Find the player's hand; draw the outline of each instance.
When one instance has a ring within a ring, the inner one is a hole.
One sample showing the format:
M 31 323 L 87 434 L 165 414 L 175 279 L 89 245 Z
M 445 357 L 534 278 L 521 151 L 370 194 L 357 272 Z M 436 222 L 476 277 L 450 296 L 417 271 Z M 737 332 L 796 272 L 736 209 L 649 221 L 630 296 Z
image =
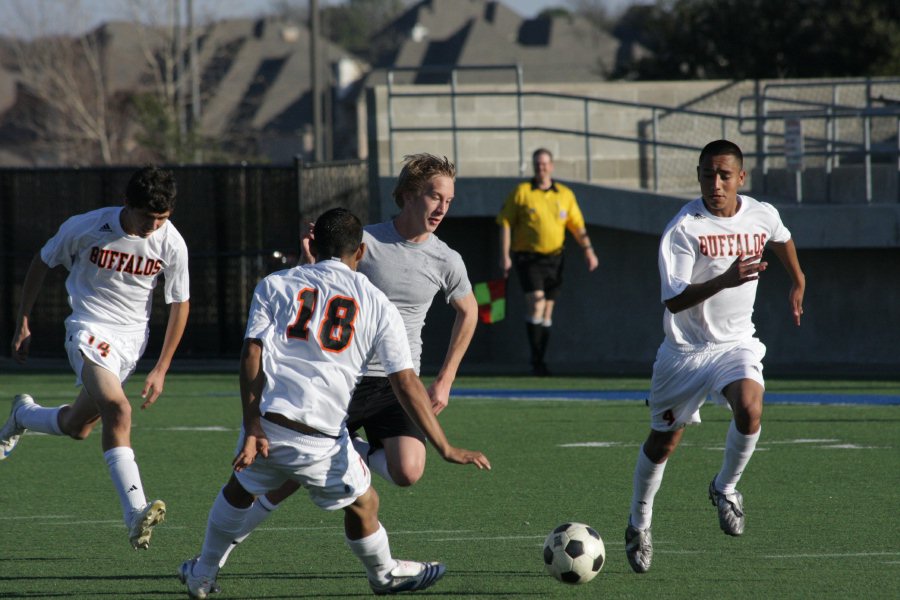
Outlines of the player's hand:
M 502 256 L 500 260 L 500 267 L 503 272 L 504 278 L 508 278 L 510 270 L 512 266 L 512 262 L 510 257 L 507 253 L 506 255 Z
M 141 396 L 145 401 L 141 404 L 141 409 L 145 409 L 152 405 L 163 392 L 165 376 L 165 372 L 158 367 L 150 371 L 145 381 L 142 389 Z
M 480 470 L 491 470 L 491 465 L 487 457 L 482 453 L 478 451 L 473 451 L 460 448 L 450 447 L 447 452 L 443 457 L 446 461 L 458 464 L 474 464 Z
M 11 343 L 12 356 L 17 363 L 22 364 L 26 362 L 30 347 L 31 337 L 31 333 L 27 323 L 23 322 L 19 328 Z
M 727 271 L 720 276 L 722 285 L 727 288 L 735 287 L 759 278 L 759 273 L 766 270 L 768 263 L 761 260 L 762 253 L 748 256 L 742 254 L 734 261 Z
M 239 472 L 252 464 L 258 455 L 268 458 L 268 441 L 265 436 L 259 437 L 252 435 L 246 435 L 243 446 L 241 450 L 232 462 L 233 469 Z
M 310 241 L 314 239 L 314 222 L 310 222 L 306 224 L 304 233 L 301 237 L 301 251 L 300 264 L 311 264 L 316 262 L 315 257 L 310 248 Z
M 803 309 L 802 305 L 803 303 L 804 289 L 797 285 L 793 285 L 789 294 L 789 300 L 795 325 L 800 326 L 801 318 L 803 314 Z
M 268 456 L 269 443 L 265 433 L 257 419 L 252 423 L 245 423 L 244 426 L 245 433 L 243 446 L 232 462 L 232 465 L 235 471 L 240 471 L 254 463 L 258 454 L 265 458 Z
M 450 385 L 444 383 L 436 379 L 427 389 L 428 396 L 431 402 L 432 411 L 435 416 L 439 415 L 447 406 L 449 402 Z

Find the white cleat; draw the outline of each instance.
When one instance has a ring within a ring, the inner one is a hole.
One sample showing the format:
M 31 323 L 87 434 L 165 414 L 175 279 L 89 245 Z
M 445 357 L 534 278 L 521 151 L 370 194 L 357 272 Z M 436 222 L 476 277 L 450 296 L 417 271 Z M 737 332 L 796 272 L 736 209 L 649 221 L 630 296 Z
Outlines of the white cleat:
M 218 593 L 222 590 L 216 582 L 215 578 L 203 577 L 194 576 L 194 568 L 200 556 L 196 556 L 191 559 L 184 561 L 181 565 L 178 572 L 178 578 L 181 583 L 188 586 L 189 597 L 203 599 L 207 598 L 209 594 Z
M 133 512 L 131 526 L 129 532 L 129 537 L 131 544 L 134 549 L 148 549 L 153 528 L 164 521 L 166 512 L 166 504 L 161 500 L 155 500 L 145 505 L 142 510 Z
M 397 560 L 397 565 L 389 572 L 389 583 L 381 584 L 369 581 L 371 588 L 376 595 L 384 595 L 416 591 L 428 588 L 435 583 L 444 575 L 446 568 L 443 564 L 435 562 L 418 562 Z
M 736 490 L 732 494 L 726 495 L 718 491 L 715 486 L 716 477 L 714 477 L 709 486 L 708 495 L 713 505 L 717 507 L 720 527 L 725 534 L 733 536 L 739 536 L 743 534 L 745 526 L 745 517 L 743 509 L 743 501 L 742 494 Z
M 23 406 L 29 404 L 34 404 L 33 398 L 29 395 L 25 394 L 15 395 L 10 411 L 8 419 L 0 430 L 0 460 L 6 459 L 12 452 L 17 445 L 21 436 L 27 429 L 18 425 L 15 416 L 18 409 Z
M 625 534 L 625 540 L 626 544 L 625 548 L 627 560 L 633 571 L 640 574 L 648 571 L 651 565 L 653 552 L 651 528 L 639 529 L 633 526 L 629 517 L 628 525 Z

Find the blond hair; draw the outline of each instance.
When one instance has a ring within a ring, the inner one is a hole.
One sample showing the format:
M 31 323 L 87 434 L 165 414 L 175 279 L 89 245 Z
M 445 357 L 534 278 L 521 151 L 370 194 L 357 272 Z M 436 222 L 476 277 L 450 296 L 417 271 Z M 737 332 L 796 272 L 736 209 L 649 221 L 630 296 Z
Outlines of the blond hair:
M 456 173 L 456 167 L 446 156 L 440 157 L 427 153 L 420 153 L 404 156 L 403 161 L 404 165 L 401 171 L 392 194 L 396 203 L 402 209 L 404 205 L 404 198 L 408 195 L 416 196 L 424 192 L 427 185 L 434 177 L 443 176 L 455 179 Z

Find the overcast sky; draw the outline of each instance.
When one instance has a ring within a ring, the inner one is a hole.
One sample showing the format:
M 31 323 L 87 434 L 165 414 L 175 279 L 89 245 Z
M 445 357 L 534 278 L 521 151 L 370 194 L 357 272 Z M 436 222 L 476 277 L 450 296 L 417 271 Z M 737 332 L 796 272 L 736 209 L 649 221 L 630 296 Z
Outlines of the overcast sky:
M 0 34 L 33 35 L 63 31 L 67 33 L 74 33 L 90 29 L 103 22 L 114 20 L 130 20 L 134 14 L 134 6 L 139 2 L 143 11 L 146 6 L 161 20 L 170 4 L 170 0 L 0 0 Z M 238 16 L 257 16 L 271 10 L 273 5 L 278 5 L 283 0 L 194 0 L 195 14 L 198 21 L 202 22 L 212 18 L 220 18 Z M 554 6 L 570 6 L 569 0 L 500 0 L 507 6 L 525 17 L 533 17 L 543 9 Z M 635 0 L 602 0 L 613 11 Z M 320 0 L 320 5 L 340 3 L 342 0 Z M 289 0 L 293 4 L 303 4 L 303 0 Z

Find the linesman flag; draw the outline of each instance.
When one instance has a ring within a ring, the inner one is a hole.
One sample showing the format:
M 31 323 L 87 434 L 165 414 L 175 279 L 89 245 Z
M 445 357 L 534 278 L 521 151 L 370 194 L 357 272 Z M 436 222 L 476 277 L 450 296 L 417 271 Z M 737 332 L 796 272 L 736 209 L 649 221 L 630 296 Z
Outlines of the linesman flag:
M 495 323 L 505 318 L 506 300 L 506 279 L 502 278 L 474 284 L 473 290 L 478 306 L 478 313 L 480 321 L 484 323 Z

